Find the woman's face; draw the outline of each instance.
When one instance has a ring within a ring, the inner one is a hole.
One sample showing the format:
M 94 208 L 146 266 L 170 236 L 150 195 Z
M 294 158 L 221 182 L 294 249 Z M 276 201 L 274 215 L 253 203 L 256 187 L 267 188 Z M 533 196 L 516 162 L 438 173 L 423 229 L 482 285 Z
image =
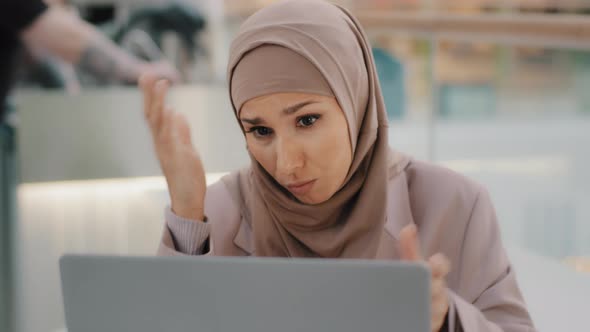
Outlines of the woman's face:
M 307 204 L 319 204 L 329 199 L 339 190 L 345 179 L 352 161 L 352 152 L 346 118 L 335 98 L 305 93 L 275 93 L 251 99 L 243 105 L 240 114 L 240 121 L 246 133 L 246 140 L 249 151 L 265 170 L 281 185 L 290 192 L 301 202 Z

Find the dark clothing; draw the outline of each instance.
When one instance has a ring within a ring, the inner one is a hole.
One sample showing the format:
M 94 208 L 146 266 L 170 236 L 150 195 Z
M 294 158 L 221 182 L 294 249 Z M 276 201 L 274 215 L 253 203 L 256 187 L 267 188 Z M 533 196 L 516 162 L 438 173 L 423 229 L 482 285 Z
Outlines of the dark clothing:
M 15 66 L 17 53 L 21 45 L 19 38 L 20 33 L 45 11 L 47 7 L 41 0 L 0 0 L 0 123 L 4 120 L 4 112 L 6 97 L 9 92 L 13 79 L 13 70 Z
M 13 331 L 14 325 L 14 305 L 13 283 L 14 279 L 13 268 L 13 228 L 16 218 L 16 205 L 15 201 L 16 193 L 16 185 L 18 181 L 16 162 L 17 155 L 15 142 L 16 136 L 14 127 L 10 124 L 5 122 L 8 109 L 7 97 L 14 78 L 14 69 L 21 44 L 19 37 L 22 31 L 29 26 L 46 10 L 47 6 L 40 0 L 0 0 L 0 331 Z
M 17 151 L 16 138 L 16 128 L 7 123 L 0 123 L 0 331 L 14 331 L 14 318 L 16 314 L 14 305 L 15 301 L 14 286 L 14 248 L 15 244 L 13 238 L 15 233 L 16 217 L 16 188 L 18 181 Z

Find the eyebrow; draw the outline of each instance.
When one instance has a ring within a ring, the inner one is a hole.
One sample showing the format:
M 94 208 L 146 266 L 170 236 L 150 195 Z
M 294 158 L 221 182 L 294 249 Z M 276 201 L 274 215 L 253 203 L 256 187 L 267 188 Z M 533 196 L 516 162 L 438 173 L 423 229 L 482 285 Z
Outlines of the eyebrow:
M 308 100 L 293 105 L 286 108 L 281 111 L 285 115 L 289 115 L 295 113 L 304 107 L 309 105 L 312 104 L 318 103 L 318 101 L 312 100 Z M 244 122 L 248 123 L 252 125 L 258 125 L 264 122 L 262 118 L 258 117 L 252 119 L 246 118 L 240 118 L 241 121 Z

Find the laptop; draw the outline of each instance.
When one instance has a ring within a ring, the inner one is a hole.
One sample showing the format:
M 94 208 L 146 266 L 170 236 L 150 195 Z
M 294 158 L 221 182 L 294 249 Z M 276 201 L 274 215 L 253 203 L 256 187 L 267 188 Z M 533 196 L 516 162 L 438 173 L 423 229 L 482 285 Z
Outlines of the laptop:
M 66 255 L 59 259 L 67 332 L 179 332 L 183 331 L 208 332 L 291 332 L 299 331 L 341 332 L 380 331 L 430 332 L 430 274 L 423 265 L 401 262 L 385 261 L 314 259 L 191 257 L 144 257 Z

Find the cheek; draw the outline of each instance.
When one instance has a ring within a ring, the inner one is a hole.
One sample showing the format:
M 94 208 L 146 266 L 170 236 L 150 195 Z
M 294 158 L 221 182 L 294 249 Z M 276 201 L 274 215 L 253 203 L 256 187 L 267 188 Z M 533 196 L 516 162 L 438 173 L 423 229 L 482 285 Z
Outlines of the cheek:
M 337 125 L 327 129 L 320 136 L 316 138 L 315 143 L 307 146 L 316 146 L 310 154 L 315 161 L 316 166 L 320 169 L 322 177 L 326 179 L 325 185 L 333 189 L 333 187 L 339 187 L 346 176 L 352 160 L 352 154 L 346 124 L 342 127 Z
M 248 150 L 257 162 L 270 174 L 274 177 L 275 169 L 276 164 L 274 160 L 274 154 L 272 150 L 268 147 L 255 141 L 256 140 L 252 138 L 248 138 L 246 141 Z

